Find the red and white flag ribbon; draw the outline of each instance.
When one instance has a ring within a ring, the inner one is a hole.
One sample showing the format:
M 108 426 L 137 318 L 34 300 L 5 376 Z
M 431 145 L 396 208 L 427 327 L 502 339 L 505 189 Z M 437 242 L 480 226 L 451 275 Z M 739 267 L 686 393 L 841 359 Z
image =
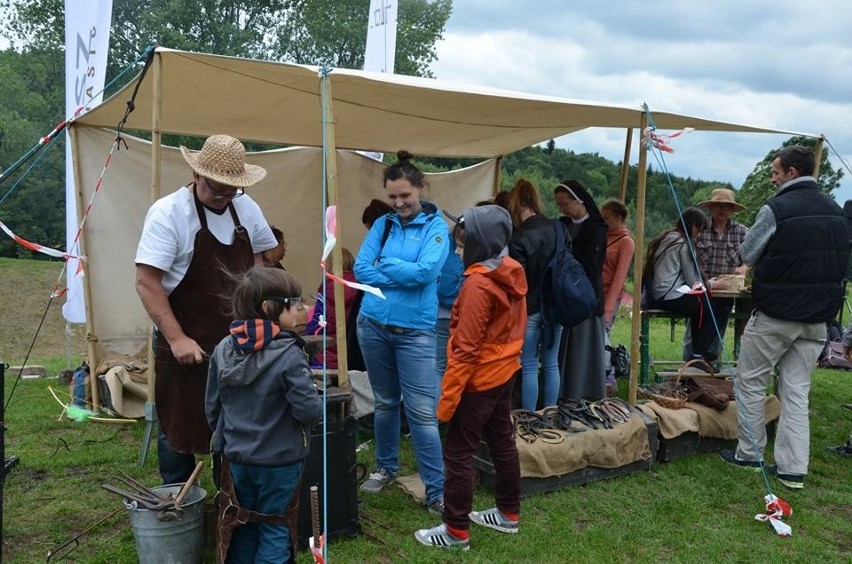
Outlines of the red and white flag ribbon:
M 755 520 L 765 522 L 769 522 L 779 537 L 786 537 L 792 535 L 792 528 L 787 524 L 782 521 L 782 517 L 788 517 L 792 515 L 792 507 L 785 501 L 772 494 L 769 494 L 764 497 L 766 504 L 766 513 L 755 515 Z
M 655 129 L 649 126 L 643 130 L 642 141 L 646 146 L 657 148 L 658 150 L 670 153 L 674 153 L 674 149 L 669 144 L 670 140 L 674 139 L 691 132 L 695 128 L 688 127 L 678 131 L 668 134 L 663 134 L 657 133 Z
M 380 289 L 372 286 L 351 281 L 335 276 L 331 273 L 326 272 L 326 277 L 336 282 L 352 288 L 370 293 L 382 299 L 387 299 Z
M 321 261 L 321 266 L 325 268 L 327 259 L 336 244 L 337 224 L 337 205 L 333 205 L 326 208 L 325 219 L 325 226 L 326 240 Z
M 30 251 L 37 252 L 53 257 L 65 259 L 76 259 L 83 260 L 83 258 L 68 254 L 68 253 L 38 244 L 27 240 L 15 234 L 0 220 L 0 229 L 4 232 L 13 240 L 17 243 Z

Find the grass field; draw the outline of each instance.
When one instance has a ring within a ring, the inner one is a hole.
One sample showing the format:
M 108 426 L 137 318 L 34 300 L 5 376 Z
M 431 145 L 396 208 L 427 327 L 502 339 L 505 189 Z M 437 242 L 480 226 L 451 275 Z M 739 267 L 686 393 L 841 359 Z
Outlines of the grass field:
M 852 558 L 852 470 L 850 462 L 825 451 L 825 446 L 843 443 L 852 425 L 852 416 L 839 405 L 852 399 L 851 372 L 816 370 L 811 395 L 811 468 L 804 492 L 776 492 L 794 506 L 792 538 L 780 538 L 752 518 L 763 509 L 764 484 L 761 476 L 728 466 L 715 454 L 693 456 L 637 473 L 523 500 L 520 534 L 507 536 L 490 530 L 472 529 L 470 553 L 456 553 L 421 547 L 413 538 L 414 529 L 434 526 L 438 522 L 398 488 L 360 498 L 363 536 L 330 544 L 331 562 L 729 562 L 850 562 Z M 6 476 L 3 512 L 3 562 L 43 562 L 48 552 L 119 509 L 118 513 L 82 536 L 67 558 L 52 561 L 115 563 L 136 562 L 136 554 L 128 517 L 117 497 L 99 488 L 121 470 L 152 487 L 159 483 L 154 444 L 144 467 L 137 466 L 144 424 L 75 423 L 59 416 L 62 410 L 47 389 L 58 385 L 52 377 L 66 364 L 64 326 L 57 302 L 51 308 L 31 361 L 48 366 L 49 379 L 20 381 L 6 411 L 6 456 L 20 456 L 20 463 Z M 58 264 L 0 260 L 3 283 L 0 289 L 0 358 L 13 365 L 22 362 L 59 269 Z M 654 358 L 677 358 L 682 327 L 672 344 L 667 322 L 652 325 L 652 354 Z M 614 342 L 628 343 L 629 323 L 625 316 L 616 325 Z M 403 441 L 403 474 L 415 471 L 410 442 Z M 478 487 L 474 505 L 481 509 L 494 505 L 489 491 Z M 359 461 L 372 468 L 373 450 L 359 453 Z M 213 495 L 210 471 L 204 471 L 201 484 Z M 78 334 L 74 339 L 75 355 L 86 349 Z M 6 374 L 6 395 L 8 399 L 14 374 Z M 300 564 L 312 561 L 306 553 L 299 554 Z M 358 442 L 371 438 L 364 433 Z

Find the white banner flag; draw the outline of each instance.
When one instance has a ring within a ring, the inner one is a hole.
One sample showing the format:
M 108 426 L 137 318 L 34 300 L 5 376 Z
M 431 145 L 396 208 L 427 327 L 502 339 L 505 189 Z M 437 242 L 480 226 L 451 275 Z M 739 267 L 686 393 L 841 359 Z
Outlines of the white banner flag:
M 393 74 L 394 70 L 397 24 L 398 0 L 370 0 L 370 6 L 368 28 L 365 55 L 364 70 Z
M 100 103 L 105 80 L 112 10 L 112 0 L 65 0 L 65 25 L 66 117 L 72 117 L 80 107 L 88 109 Z M 70 139 L 66 131 L 66 250 L 70 255 L 79 256 L 79 243 L 75 241 L 79 224 Z M 74 323 L 86 323 L 85 302 L 81 276 L 82 271 L 77 259 L 70 259 L 67 265 L 67 297 L 62 309 L 65 320 Z
M 364 70 L 392 74 L 394 71 L 397 24 L 398 0 L 370 0 L 366 46 L 365 51 Z M 381 152 L 361 151 L 364 155 L 379 161 L 384 158 Z

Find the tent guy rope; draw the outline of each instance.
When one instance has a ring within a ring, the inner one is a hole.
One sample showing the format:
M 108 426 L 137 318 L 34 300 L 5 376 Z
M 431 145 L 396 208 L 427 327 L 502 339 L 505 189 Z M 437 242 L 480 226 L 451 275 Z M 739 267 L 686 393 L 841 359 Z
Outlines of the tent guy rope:
M 671 176 L 665 163 L 664 152 L 673 153 L 674 151 L 668 144 L 668 140 L 689 132 L 685 130 L 669 135 L 657 134 L 652 114 L 647 104 L 643 104 L 649 126 L 645 128 L 642 140 L 649 152 L 654 155 L 665 177 L 678 213 L 681 218 L 684 210 L 671 180 Z M 755 520 L 768 522 L 779 536 L 785 537 L 792 535 L 792 528 L 780 519 L 792 515 L 792 508 L 787 502 L 774 495 L 767 474 L 767 469 L 762 457 L 758 455 L 759 468 L 765 489 L 767 493 L 764 497 L 766 513 L 754 516 Z M 707 308 L 721 346 L 723 359 L 727 354 L 719 327 L 712 308 Z M 696 272 L 701 272 L 695 249 L 690 237 L 685 237 Z M 741 397 L 738 388 L 738 382 L 736 376 L 733 380 L 734 394 L 738 409 L 742 412 Z M 755 452 L 760 453 L 760 449 L 756 447 L 756 440 L 747 419 L 745 426 L 748 438 L 755 447 Z M 688 231 L 684 225 L 684 232 Z

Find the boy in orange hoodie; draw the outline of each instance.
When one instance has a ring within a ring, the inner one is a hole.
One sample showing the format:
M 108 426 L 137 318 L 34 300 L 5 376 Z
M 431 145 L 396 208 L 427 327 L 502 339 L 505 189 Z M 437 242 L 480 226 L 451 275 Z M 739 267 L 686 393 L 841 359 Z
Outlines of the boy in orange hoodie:
M 514 376 L 521 366 L 519 362 L 527 319 L 526 302 L 527 285 L 523 269 L 519 263 L 508 256 L 507 246 L 512 233 L 511 217 L 503 207 L 489 205 L 466 209 L 461 218 L 449 217 L 457 223 L 452 233 L 465 267 L 465 280 L 451 314 L 447 369 L 442 380 L 442 391 L 437 410 L 438 420 L 449 424 L 443 450 L 445 470 L 443 523 L 431 529 L 420 529 L 414 535 L 423 545 L 469 550 L 469 521 L 506 533 L 517 533 L 520 508 L 520 469 L 511 416 L 511 399 Z M 480 512 L 472 511 L 474 472 L 473 457 L 481 439 L 488 443 L 496 474 L 496 507 Z

